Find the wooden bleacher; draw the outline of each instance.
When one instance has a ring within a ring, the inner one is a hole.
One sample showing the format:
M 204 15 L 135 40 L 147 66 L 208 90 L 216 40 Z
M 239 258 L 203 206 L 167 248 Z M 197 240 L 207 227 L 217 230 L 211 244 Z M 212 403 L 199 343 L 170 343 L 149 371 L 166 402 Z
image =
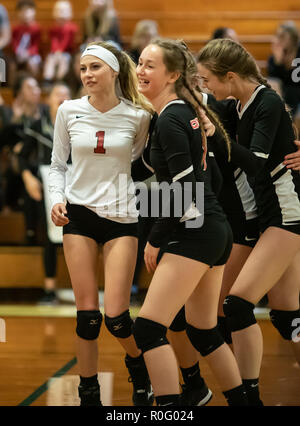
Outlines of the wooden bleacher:
M 233 27 L 239 36 L 241 41 L 257 60 L 266 60 L 270 54 L 270 42 L 277 26 L 282 22 L 288 20 L 294 20 L 300 26 L 300 7 L 299 0 L 248 0 L 216 0 L 212 2 L 197 0 L 129 0 L 113 0 L 120 20 L 121 34 L 125 44 L 129 44 L 136 22 L 142 19 L 153 19 L 158 22 L 160 30 L 162 36 L 174 38 L 183 38 L 193 51 L 197 51 L 210 37 L 214 29 L 220 26 Z M 37 19 L 42 25 L 43 31 L 43 47 L 46 48 L 48 43 L 46 31 L 52 21 L 52 10 L 54 1 L 46 0 L 36 0 L 37 8 Z M 74 20 L 81 29 L 83 16 L 88 3 L 80 0 L 72 0 L 74 15 Z M 15 6 L 18 0 L 5 0 L 1 2 L 7 9 L 13 26 L 16 21 Z M 77 39 L 80 40 L 80 32 Z
M 263 68 L 267 59 L 271 53 L 270 43 L 278 25 L 284 21 L 289 20 L 295 21 L 300 29 L 300 5 L 299 0 L 260 0 L 243 1 L 239 0 L 216 0 L 212 2 L 197 0 L 114 0 L 114 4 L 119 16 L 121 32 L 125 47 L 129 46 L 132 34 L 136 23 L 142 19 L 152 19 L 158 22 L 161 36 L 184 39 L 192 51 L 197 52 L 207 41 L 215 28 L 225 26 L 233 28 L 237 33 L 242 44 L 248 49 Z M 22 213 L 15 213 L 8 218 L 0 214 L 0 273 L 0 287 L 43 287 L 42 251 L 41 247 L 22 247 L 24 240 L 24 222 Z M 54 1 L 46 0 L 36 0 L 37 10 L 37 20 L 41 23 L 43 31 L 42 38 L 42 56 L 46 54 L 49 44 L 46 31 L 52 23 L 52 10 Z M 70 287 L 70 282 L 62 252 L 60 248 L 58 264 L 58 287 Z M 79 0 L 73 0 L 74 20 L 81 29 L 87 2 Z M 7 7 L 12 26 L 17 22 L 15 8 L 17 0 L 4 0 L 0 3 Z M 10 88 L 2 88 L 1 93 L 6 103 L 11 104 L 12 94 Z M 141 282 L 142 287 L 147 287 L 151 278 L 144 269 L 142 273 Z M 103 287 L 103 271 L 99 270 L 99 286 Z M 79 32 L 77 42 L 81 42 L 81 32 Z

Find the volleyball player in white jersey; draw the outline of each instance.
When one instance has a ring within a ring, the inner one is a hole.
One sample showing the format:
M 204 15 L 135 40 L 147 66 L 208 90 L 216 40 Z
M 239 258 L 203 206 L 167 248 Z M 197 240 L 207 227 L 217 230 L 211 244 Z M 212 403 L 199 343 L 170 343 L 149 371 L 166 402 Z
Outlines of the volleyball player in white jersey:
M 131 178 L 131 160 L 137 158 L 143 150 L 147 138 L 152 109 L 144 97 L 137 92 L 135 66 L 127 54 L 106 43 L 93 43 L 86 48 L 81 57 L 81 78 L 88 95 L 76 100 L 64 102 L 59 108 L 55 125 L 54 140 L 50 173 L 50 194 L 52 198 L 52 219 L 56 226 L 63 226 L 63 238 L 64 252 L 76 300 L 77 314 L 77 347 L 80 379 L 79 392 L 82 405 L 101 405 L 99 384 L 97 379 L 98 355 L 98 339 L 103 315 L 99 311 L 98 285 L 97 278 L 98 244 L 103 244 L 103 251 L 105 282 L 104 299 L 105 323 L 108 329 L 118 340 L 126 351 L 125 362 L 134 385 L 133 400 L 134 405 L 151 405 L 153 401 L 150 382 L 141 352 L 137 347 L 131 331 L 132 321 L 129 314 L 130 290 L 135 267 L 137 248 L 137 229 L 138 215 L 135 205 L 134 187 Z M 67 161 L 71 153 L 72 161 L 70 177 L 66 185 Z

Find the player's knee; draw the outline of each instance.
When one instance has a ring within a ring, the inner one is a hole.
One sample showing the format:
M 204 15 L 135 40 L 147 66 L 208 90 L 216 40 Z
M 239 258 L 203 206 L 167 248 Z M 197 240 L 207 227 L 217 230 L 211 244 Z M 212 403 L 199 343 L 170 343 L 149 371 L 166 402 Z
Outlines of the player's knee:
M 181 332 L 186 330 L 186 324 L 185 311 L 185 307 L 183 306 L 177 314 L 170 326 L 169 329 L 174 332 Z
M 199 353 L 204 357 L 208 355 L 217 349 L 224 344 L 224 340 L 219 330 L 218 326 L 211 329 L 200 329 L 196 328 L 189 324 L 187 324 L 186 330 L 189 338 L 192 344 Z
M 79 337 L 86 340 L 93 340 L 97 339 L 99 335 L 102 322 L 102 313 L 98 310 L 92 310 L 88 311 L 77 311 L 77 323 L 76 332 Z
M 229 329 L 228 322 L 227 318 L 222 316 L 218 316 L 218 327 L 221 334 L 224 340 L 227 344 L 232 344 L 232 341 L 231 330 Z
M 255 306 L 250 302 L 244 299 L 234 295 L 230 295 L 226 297 L 223 306 L 223 310 L 228 322 L 228 325 L 231 332 L 238 331 L 246 328 L 256 323 L 256 319 L 254 314 L 254 310 Z
M 166 337 L 167 327 L 154 321 L 150 320 L 140 317 L 135 320 L 133 327 L 133 332 L 136 343 L 139 349 L 144 353 L 150 350 L 160 346 L 166 345 L 169 343 Z
M 271 321 L 273 325 L 278 331 L 283 338 L 283 339 L 291 341 L 295 332 L 295 327 L 299 326 L 300 320 L 300 310 L 293 311 L 271 310 L 269 314 Z
M 124 311 L 121 315 L 114 317 L 108 317 L 105 313 L 105 324 L 110 333 L 114 336 L 118 338 L 127 338 L 131 336 L 132 332 L 132 328 L 133 322 L 130 316 L 129 310 Z

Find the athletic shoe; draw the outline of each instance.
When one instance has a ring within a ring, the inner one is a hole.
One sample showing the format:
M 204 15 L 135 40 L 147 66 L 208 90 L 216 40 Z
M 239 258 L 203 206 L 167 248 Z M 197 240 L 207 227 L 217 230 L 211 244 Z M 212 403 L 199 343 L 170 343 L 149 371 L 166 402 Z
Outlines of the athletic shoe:
M 134 406 L 152 406 L 154 401 L 154 396 L 147 369 L 142 355 L 136 359 L 129 358 L 127 354 L 125 358 L 125 363 L 130 375 L 127 381 L 133 383 L 133 390 L 132 401 Z
M 207 387 L 205 383 L 199 388 L 186 385 L 185 384 L 181 385 L 182 389 L 181 398 L 181 405 L 184 406 L 203 406 L 207 404 L 211 399 L 213 395 L 210 389 Z
M 44 290 L 44 294 L 38 302 L 38 305 L 57 305 L 58 303 L 58 299 L 57 299 L 55 291 Z
M 102 404 L 100 398 L 100 389 L 99 385 L 96 385 L 87 387 L 80 385 L 79 384 L 78 391 L 80 399 L 80 406 L 102 406 Z

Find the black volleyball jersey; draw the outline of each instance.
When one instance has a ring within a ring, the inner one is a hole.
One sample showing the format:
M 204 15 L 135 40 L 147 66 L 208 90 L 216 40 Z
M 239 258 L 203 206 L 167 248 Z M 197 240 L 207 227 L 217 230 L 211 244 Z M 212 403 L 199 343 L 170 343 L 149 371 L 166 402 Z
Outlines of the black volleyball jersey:
M 246 172 L 254 191 L 260 222 L 263 228 L 273 225 L 292 225 L 300 223 L 300 203 L 299 199 L 300 189 L 300 172 L 287 169 L 283 163 L 285 155 L 297 151 L 294 142 L 295 138 L 290 115 L 286 110 L 284 102 L 275 91 L 262 85 L 257 88 L 242 110 L 239 101 L 236 106 L 239 119 L 237 125 L 237 143 L 232 143 L 232 161 Z
M 173 201 L 172 196 L 175 194 L 171 191 L 170 198 L 167 202 L 171 207 L 169 217 L 163 217 L 158 218 L 151 230 L 148 240 L 154 246 L 158 247 L 166 237 L 167 238 L 178 223 L 195 218 L 199 216 L 198 201 L 196 198 L 196 192 L 197 182 L 204 182 L 204 208 L 202 212 L 204 216 L 210 214 L 216 214 L 224 220 L 225 216 L 211 187 L 210 174 L 203 170 L 202 158 L 203 159 L 202 137 L 199 123 L 194 110 L 190 105 L 181 100 L 176 100 L 167 104 L 157 119 L 151 138 L 150 161 L 151 165 L 155 171 L 156 178 L 159 183 L 166 182 L 169 184 L 176 183 L 180 184 L 182 195 L 182 200 L 192 197 L 194 203 L 185 210 L 182 217 L 175 217 L 172 213 Z M 192 194 L 188 194 L 191 188 Z
M 232 220 L 251 220 L 257 217 L 257 208 L 254 193 L 248 180 L 245 172 L 239 167 L 232 162 L 228 162 L 228 156 L 225 147 L 225 140 L 221 137 L 221 144 L 223 149 L 218 149 L 218 145 L 212 142 L 210 145 L 212 151 L 213 151 L 216 162 L 219 168 L 223 179 L 223 183 L 218 195 L 218 199 L 226 215 Z M 218 101 L 211 95 L 203 94 L 203 103 L 208 106 L 212 111 L 216 113 L 219 119 L 223 125 L 229 136 L 234 141 L 236 138 L 238 118 L 236 108 L 236 102 L 232 100 Z

